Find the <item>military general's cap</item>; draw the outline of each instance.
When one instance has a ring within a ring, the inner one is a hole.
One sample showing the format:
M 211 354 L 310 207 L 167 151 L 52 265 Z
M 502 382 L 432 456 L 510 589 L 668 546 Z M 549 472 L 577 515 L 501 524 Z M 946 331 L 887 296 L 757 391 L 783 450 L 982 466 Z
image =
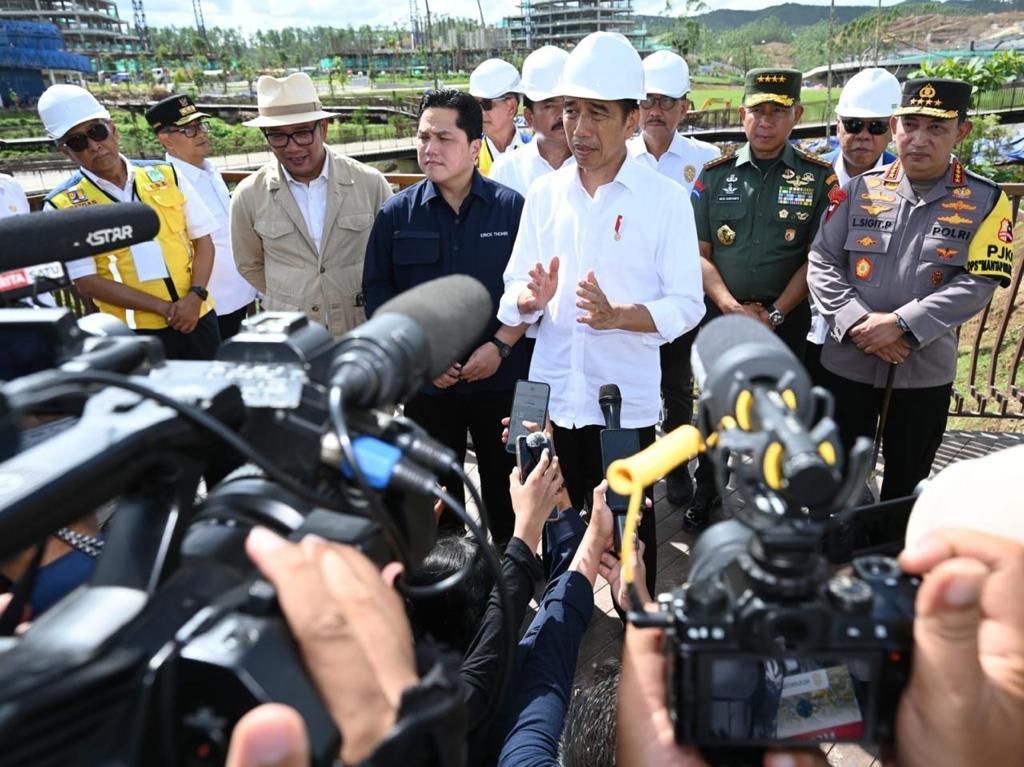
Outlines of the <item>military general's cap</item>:
M 201 118 L 211 116 L 198 110 L 191 97 L 187 95 L 172 95 L 156 103 L 145 112 L 145 117 L 150 126 L 157 131 L 172 126 L 182 126 Z
M 909 115 L 914 114 L 941 119 L 951 119 L 966 116 L 972 93 L 972 86 L 968 83 L 960 80 L 937 78 L 920 78 L 906 81 L 903 86 L 901 104 L 895 111 L 895 115 Z
M 743 107 L 752 107 L 762 103 L 771 102 L 787 107 L 799 102 L 803 74 L 798 70 L 789 69 L 759 68 L 747 72 L 745 80 L 743 102 Z

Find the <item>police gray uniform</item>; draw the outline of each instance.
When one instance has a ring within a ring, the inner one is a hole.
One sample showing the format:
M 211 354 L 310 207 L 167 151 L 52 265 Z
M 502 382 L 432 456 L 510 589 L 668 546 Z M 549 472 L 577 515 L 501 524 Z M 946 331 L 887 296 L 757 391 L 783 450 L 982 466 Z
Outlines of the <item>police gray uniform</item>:
M 957 328 L 988 304 L 997 283 L 1008 284 L 1012 267 L 1012 213 L 1008 199 L 994 183 L 965 169 L 954 157 L 947 176 L 919 199 L 898 160 L 886 168 L 866 173 L 830 194 L 830 205 L 809 254 L 808 284 L 831 329 L 821 356 L 836 402 L 836 415 L 845 446 L 850 447 L 856 435 L 874 433 L 874 421 L 863 423 L 845 413 L 867 385 L 877 398 L 886 385 L 889 363 L 861 351 L 846 335 L 868 312 L 893 312 L 901 318 L 913 351 L 896 369 L 885 437 L 886 470 L 883 499 L 908 494 L 927 472 L 944 431 L 952 381 L 956 374 Z M 901 390 L 907 395 L 897 402 Z

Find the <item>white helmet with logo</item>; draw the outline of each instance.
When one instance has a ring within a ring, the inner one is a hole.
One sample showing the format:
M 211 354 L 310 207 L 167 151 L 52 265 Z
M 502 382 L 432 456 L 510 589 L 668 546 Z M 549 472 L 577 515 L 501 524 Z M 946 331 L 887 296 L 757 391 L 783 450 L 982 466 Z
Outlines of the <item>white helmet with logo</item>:
M 861 71 L 852 77 L 843 88 L 835 113 L 840 117 L 854 118 L 891 117 L 901 102 L 901 87 L 896 77 L 883 68 L 869 68 Z
M 501 59 L 492 58 L 486 60 L 476 67 L 470 75 L 469 94 L 476 98 L 498 98 L 509 93 L 522 93 L 520 75 L 513 65 Z
M 645 90 L 647 94 L 658 94 L 676 98 L 680 98 L 689 92 L 691 87 L 688 66 L 685 60 L 674 52 L 663 50 L 652 53 L 643 60 L 643 65 L 645 77 Z
M 601 31 L 588 34 L 570 54 L 565 65 L 559 87 L 560 95 L 607 101 L 621 100 L 625 99 L 639 101 L 645 98 L 643 66 L 639 55 L 630 42 L 621 34 Z
M 532 102 L 541 101 L 558 96 L 558 84 L 569 56 L 569 52 L 554 46 L 546 45 L 530 53 L 523 62 L 522 75 L 523 92 Z
M 61 138 L 77 125 L 92 119 L 112 119 L 109 111 L 99 103 L 90 92 L 79 86 L 67 84 L 56 84 L 51 86 L 41 95 L 37 104 L 38 113 L 50 137 L 54 139 Z

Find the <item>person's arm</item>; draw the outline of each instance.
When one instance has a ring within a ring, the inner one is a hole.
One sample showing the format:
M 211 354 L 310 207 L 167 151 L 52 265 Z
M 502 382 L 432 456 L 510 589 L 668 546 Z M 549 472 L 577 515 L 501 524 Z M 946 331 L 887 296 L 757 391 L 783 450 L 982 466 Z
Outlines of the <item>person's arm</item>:
M 379 307 L 396 294 L 393 263 L 393 242 L 394 222 L 390 209 L 382 209 L 377 215 L 367 242 L 363 270 L 362 289 L 367 317 L 371 317 Z
M 255 232 L 252 212 L 247 204 L 245 192 L 249 187 L 236 191 L 231 200 L 230 215 L 232 252 L 239 274 L 261 293 L 266 293 L 266 279 L 262 238 Z
M 496 373 L 501 364 L 502 360 L 497 346 L 490 341 L 486 341 L 474 351 L 463 365 L 460 375 L 460 380 L 467 382 L 479 381 L 490 377 Z M 524 323 L 514 327 L 501 324 L 493 335 L 498 339 L 509 346 L 514 346 L 524 335 L 528 325 Z
M 775 306 L 783 315 L 787 315 L 807 298 L 808 292 L 807 277 L 808 265 L 804 262 L 791 277 L 783 291 L 774 301 Z
M 170 327 L 184 333 L 190 333 L 195 329 L 203 301 L 196 293 L 190 291 L 173 303 L 169 312 L 168 321 Z M 215 247 L 211 235 L 205 235 L 193 241 L 192 286 L 204 287 L 208 285 L 213 265 Z
M 118 282 L 94 274 L 76 278 L 73 283 L 80 294 L 94 300 L 129 309 L 151 312 L 165 318 L 170 314 L 172 303 Z
M 554 293 L 557 283 L 558 258 L 554 257 L 549 260 L 544 258 L 543 244 L 537 239 L 541 224 L 539 210 L 546 206 L 546 185 L 531 192 L 524 204 L 511 255 L 503 274 L 504 291 L 499 301 L 497 319 L 509 328 L 537 322 L 542 315 L 547 302 Z M 536 301 L 530 304 L 531 284 L 547 298 L 539 308 Z

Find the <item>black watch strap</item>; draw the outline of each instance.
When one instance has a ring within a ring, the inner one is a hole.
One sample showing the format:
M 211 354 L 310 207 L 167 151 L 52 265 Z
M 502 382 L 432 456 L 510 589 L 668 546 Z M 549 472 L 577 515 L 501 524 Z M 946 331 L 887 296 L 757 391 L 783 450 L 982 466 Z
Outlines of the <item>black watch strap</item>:
M 502 341 L 495 336 L 489 339 L 489 342 L 494 344 L 498 348 L 499 354 L 502 359 L 507 359 L 510 355 L 512 351 L 512 346 Z
M 202 299 L 200 300 L 206 301 L 209 294 L 207 289 L 203 287 L 194 285 L 190 288 L 190 292 L 194 293 Z

